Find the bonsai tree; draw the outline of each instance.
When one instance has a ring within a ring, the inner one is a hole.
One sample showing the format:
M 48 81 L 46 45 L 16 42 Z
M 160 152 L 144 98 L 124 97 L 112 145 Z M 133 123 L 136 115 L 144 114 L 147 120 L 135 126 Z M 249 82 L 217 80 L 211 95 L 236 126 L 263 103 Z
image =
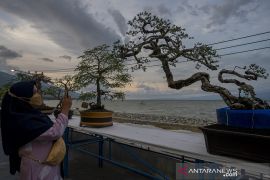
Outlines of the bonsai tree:
M 131 82 L 131 77 L 128 73 L 126 69 L 122 59 L 116 57 L 114 53 L 110 50 L 108 46 L 104 44 L 96 47 L 92 49 L 87 50 L 79 57 L 81 60 L 75 70 L 79 72 L 75 76 L 76 81 L 80 86 L 82 88 L 92 84 L 95 85 L 95 90 L 82 93 L 81 92 L 80 99 L 89 101 L 91 99 L 96 98 L 96 103 L 89 103 L 91 109 L 103 110 L 105 108 L 102 104 L 101 99 L 111 99 L 119 98 L 124 99 L 124 93 L 120 91 L 112 91 L 113 88 L 123 88 L 127 83 Z M 84 102 L 82 107 L 87 108 L 88 105 Z
M 55 86 L 51 86 L 49 87 L 44 90 L 43 89 L 43 94 L 46 95 L 52 96 L 54 99 L 61 100 L 61 99 L 63 95 L 64 90 Z
M 239 91 L 238 95 L 234 95 L 226 88 L 216 85 L 210 84 L 210 75 L 205 72 L 198 72 L 193 74 L 187 79 L 175 79 L 174 75 L 171 70 L 171 66 L 176 66 L 180 58 L 186 58 L 186 62 L 195 62 L 198 70 L 202 65 L 211 70 L 217 70 L 218 68 L 217 62 L 218 54 L 212 47 L 201 43 L 195 43 L 193 47 L 187 49 L 183 42 L 192 39 L 185 31 L 185 29 L 179 26 L 171 24 L 171 22 L 155 16 L 148 12 L 142 12 L 137 15 L 130 21 L 128 23 L 130 30 L 126 33 L 130 41 L 124 45 L 119 42 L 116 42 L 114 47 L 116 55 L 124 59 L 134 59 L 136 62 L 132 69 L 133 70 L 141 69 L 146 70 L 145 64 L 155 61 L 159 61 L 166 76 L 168 87 L 179 90 L 192 84 L 201 81 L 201 90 L 208 92 L 218 93 L 229 107 L 233 109 L 269 109 L 267 102 L 262 100 L 256 96 L 254 89 L 251 85 L 247 84 L 246 81 L 258 80 L 260 78 L 267 78 L 268 76 L 265 69 L 255 64 L 243 68 L 237 67 L 231 70 L 223 69 L 219 72 L 218 79 L 221 83 L 231 83 L 239 87 Z M 233 75 L 245 81 L 241 81 L 236 79 L 224 79 L 222 76 L 226 74 Z
M 77 90 L 78 90 L 78 85 L 75 83 L 74 78 L 75 77 L 68 75 L 66 75 L 62 78 L 57 78 L 53 80 L 51 80 L 52 84 L 53 85 L 49 87 L 44 90 L 44 95 L 49 95 L 53 97 L 58 100 L 59 100 L 59 102 L 57 106 L 57 108 L 61 108 L 61 100 L 63 99 L 64 95 L 69 95 L 69 92 L 73 92 Z

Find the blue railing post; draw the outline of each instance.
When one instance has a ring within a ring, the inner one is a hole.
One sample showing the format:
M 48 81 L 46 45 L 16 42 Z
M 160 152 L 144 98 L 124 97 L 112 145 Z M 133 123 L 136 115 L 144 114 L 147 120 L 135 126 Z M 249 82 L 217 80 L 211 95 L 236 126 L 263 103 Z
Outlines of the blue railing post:
M 111 142 L 113 140 L 109 139 L 108 144 L 109 142 L 109 159 L 111 160 L 112 159 L 112 155 Z
M 68 177 L 69 173 L 68 171 L 69 169 L 69 157 L 68 159 L 69 153 L 69 133 L 70 129 L 71 128 L 67 127 L 64 133 L 64 140 L 66 144 L 66 152 L 65 157 L 63 163 L 63 165 L 64 177 Z
M 100 138 L 99 145 L 99 156 L 102 157 L 103 157 L 103 139 L 104 141 L 103 136 L 98 137 Z M 103 166 L 103 159 L 101 158 L 99 158 L 98 161 L 99 168 L 102 168 Z

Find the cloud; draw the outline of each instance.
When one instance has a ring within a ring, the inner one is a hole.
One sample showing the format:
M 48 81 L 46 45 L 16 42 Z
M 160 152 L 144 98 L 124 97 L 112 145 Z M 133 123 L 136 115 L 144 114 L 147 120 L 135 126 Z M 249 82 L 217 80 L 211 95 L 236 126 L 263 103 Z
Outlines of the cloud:
M 59 58 L 65 59 L 71 61 L 72 57 L 67 55 L 62 55 L 64 56 L 59 56 Z
M 194 16 L 198 16 L 199 15 L 198 13 L 198 9 L 197 5 L 190 4 L 190 1 L 186 0 L 181 0 L 181 5 L 179 5 L 176 9 L 176 13 L 181 13 L 179 14 L 186 12 L 190 15 Z
M 93 14 L 89 14 L 87 7 L 82 5 L 81 1 L 77 0 L 56 0 L 42 0 L 38 1 L 34 0 L 16 0 L 12 1 L 12 3 L 8 0 L 0 0 L 0 9 L 15 15 L 28 21 L 32 23 L 33 27 L 45 34 L 56 43 L 65 48 L 76 52 L 99 45 L 105 43 L 111 43 L 119 39 L 118 35 L 114 31 L 97 21 Z
M 177 7 L 176 12 L 177 13 L 181 13 L 185 12 L 185 8 L 181 5 Z
M 2 45 L 0 45 L 0 60 L 2 60 L 13 59 L 18 57 L 22 57 L 23 56 L 14 51 L 9 49 Z
M 188 0 L 182 0 L 181 3 L 186 9 L 193 9 L 193 7 L 189 2 Z
M 152 91 L 157 90 L 155 88 L 145 84 L 146 83 L 140 83 L 135 87 L 137 88 L 144 89 L 146 91 Z
M 162 15 L 171 15 L 171 13 L 169 9 L 163 4 L 160 4 L 157 8 L 159 13 Z
M 143 9 L 143 11 L 147 11 L 153 13 L 154 10 L 152 6 L 145 6 Z
M 55 61 L 49 58 L 39 58 L 42 60 L 48 62 L 53 62 Z
M 254 0 L 226 0 L 225 2 L 220 5 L 211 5 L 213 6 L 206 5 L 200 8 L 203 12 L 211 14 L 210 18 L 210 22 L 208 23 L 207 28 L 211 28 L 213 26 L 226 24 L 229 19 L 233 19 L 234 18 L 242 21 L 247 21 L 247 17 L 249 13 L 254 11 L 258 6 L 256 2 L 258 1 Z
M 111 15 L 117 25 L 120 32 L 123 36 L 124 36 L 128 29 L 127 23 L 125 18 L 124 17 L 120 12 L 121 11 L 119 11 L 115 9 L 108 9 L 109 14 Z
M 14 51 L 9 49 L 6 47 L 2 45 L 0 45 L 0 70 L 5 72 L 9 72 L 9 69 L 13 69 L 14 67 L 15 66 L 11 66 L 7 64 L 7 61 L 13 59 L 17 58 L 22 57 L 22 55 Z

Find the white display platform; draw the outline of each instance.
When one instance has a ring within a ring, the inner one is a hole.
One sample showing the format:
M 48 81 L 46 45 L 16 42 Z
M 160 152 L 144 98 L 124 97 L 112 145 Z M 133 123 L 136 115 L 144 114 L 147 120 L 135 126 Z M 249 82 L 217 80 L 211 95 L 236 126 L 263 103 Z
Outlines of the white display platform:
M 269 164 L 265 164 L 253 163 L 247 161 L 221 156 L 214 155 L 207 153 L 204 138 L 202 133 L 198 133 L 187 131 L 178 131 L 176 132 L 157 128 L 153 128 L 145 127 L 142 125 L 136 125 L 120 123 L 114 122 L 114 126 L 100 128 L 80 127 L 80 116 L 74 116 L 69 122 L 69 127 L 75 131 L 80 132 L 86 134 L 94 134 L 113 139 L 114 141 L 134 146 L 140 148 L 145 149 L 164 154 L 176 157 L 181 158 L 182 155 L 193 158 L 217 163 L 222 165 L 244 169 L 248 172 L 257 174 L 258 172 L 270 175 L 270 168 Z

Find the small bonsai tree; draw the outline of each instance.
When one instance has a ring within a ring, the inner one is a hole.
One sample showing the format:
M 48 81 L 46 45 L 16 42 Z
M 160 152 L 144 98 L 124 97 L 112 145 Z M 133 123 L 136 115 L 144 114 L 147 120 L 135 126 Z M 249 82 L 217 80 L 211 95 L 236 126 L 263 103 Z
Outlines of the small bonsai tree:
M 91 99 L 96 98 L 96 102 L 89 103 L 90 109 L 103 110 L 104 108 L 101 101 L 102 97 L 106 99 L 124 98 L 124 93 L 120 91 L 112 91 L 113 88 L 122 88 L 131 81 L 131 77 L 124 65 L 122 59 L 116 57 L 114 53 L 110 50 L 108 46 L 104 44 L 96 47 L 92 49 L 85 51 L 82 56 L 79 57 L 81 60 L 77 67 L 75 70 L 79 72 L 75 76 L 77 84 L 79 84 L 81 88 L 93 84 L 96 86 L 95 90 L 83 93 L 80 95 L 80 99 L 89 101 Z M 82 103 L 83 107 L 86 108 L 88 103 Z
M 58 108 L 56 109 L 61 109 L 62 100 L 64 96 L 65 95 L 69 95 L 69 92 L 73 92 L 79 89 L 79 87 L 75 82 L 74 77 L 69 75 L 65 75 L 63 78 L 59 78 L 52 80 L 51 79 L 52 84 L 53 85 L 49 87 L 44 90 L 43 93 L 45 95 L 49 95 L 53 97 L 58 100 L 59 100 L 59 102 L 56 107 Z
M 61 100 L 61 99 L 63 95 L 64 90 L 55 86 L 51 86 L 43 90 L 43 94 L 46 95 L 48 95 L 52 97 L 57 100 Z
M 267 78 L 268 76 L 264 68 L 260 67 L 256 64 L 252 64 L 248 67 L 243 67 L 244 72 L 238 72 L 241 68 L 235 68 L 231 70 L 224 69 L 219 72 L 218 80 L 222 83 L 231 83 L 237 85 L 239 88 L 239 95 L 233 95 L 228 89 L 210 83 L 210 75 L 205 72 L 198 72 L 185 79 L 175 80 L 174 76 L 171 70 L 171 66 L 176 66 L 180 58 L 186 58 L 186 62 L 195 62 L 197 70 L 202 66 L 204 66 L 211 70 L 217 70 L 218 68 L 216 57 L 219 57 L 214 49 L 210 46 L 201 43 L 197 43 L 191 48 L 186 48 L 183 41 L 193 39 L 185 31 L 182 27 L 171 24 L 171 22 L 155 16 L 148 12 L 142 12 L 135 16 L 133 20 L 128 22 L 130 29 L 127 33 L 127 35 L 130 40 L 129 42 L 123 45 L 118 42 L 115 45 L 115 53 L 120 57 L 126 59 L 133 59 L 137 62 L 132 68 L 132 70 L 142 69 L 146 70 L 145 64 L 155 61 L 159 61 L 166 76 L 168 87 L 179 90 L 199 81 L 202 83 L 201 88 L 204 91 L 218 93 L 229 107 L 235 109 L 261 109 L 270 108 L 266 101 L 264 101 L 257 97 L 252 86 L 243 81 L 240 81 L 236 79 L 224 79 L 223 74 L 230 74 L 246 81 L 256 80 L 259 78 Z

